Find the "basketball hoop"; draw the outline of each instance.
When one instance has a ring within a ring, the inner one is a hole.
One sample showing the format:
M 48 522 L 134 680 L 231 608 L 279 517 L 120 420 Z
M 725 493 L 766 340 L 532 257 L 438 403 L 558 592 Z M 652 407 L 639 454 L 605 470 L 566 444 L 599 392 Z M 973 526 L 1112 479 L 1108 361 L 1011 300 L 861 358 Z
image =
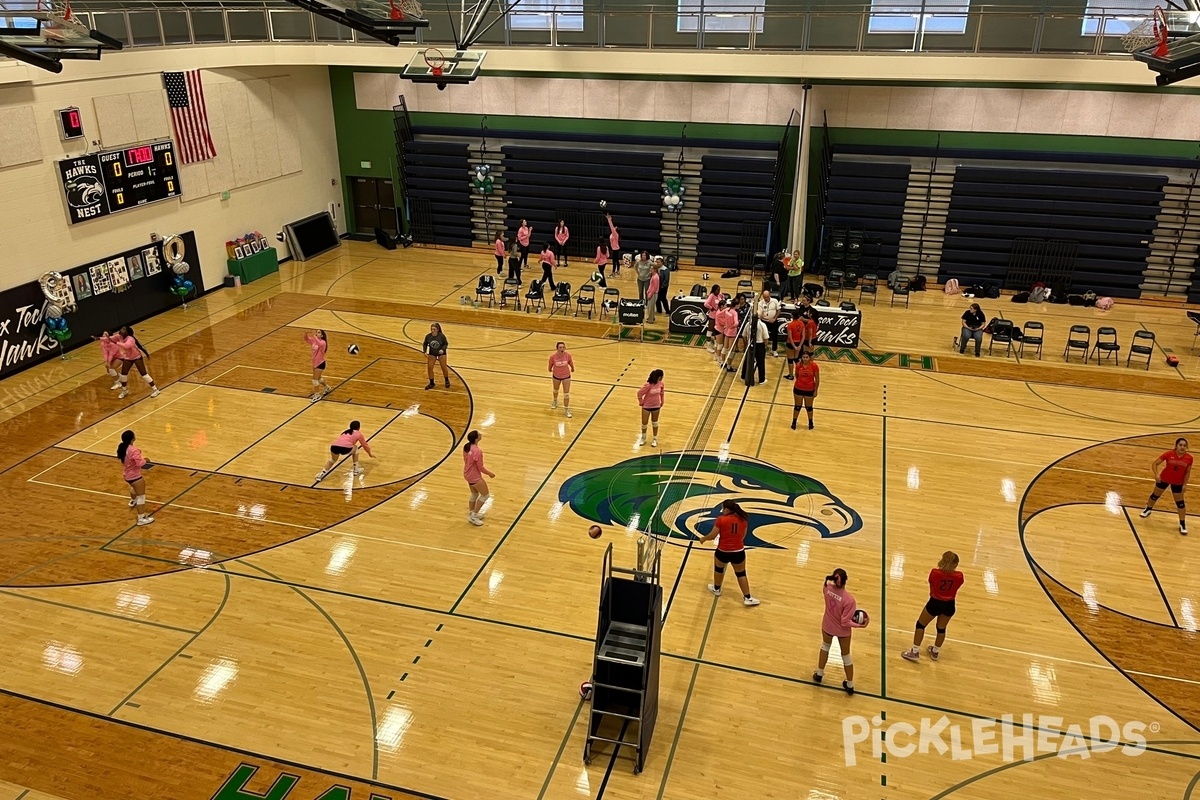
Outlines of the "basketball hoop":
M 1154 56 L 1160 58 L 1167 56 L 1169 51 L 1169 26 L 1165 11 L 1162 6 L 1156 6 L 1154 10 L 1153 23 L 1153 30 L 1155 39 L 1157 43 L 1154 52 Z
M 423 10 L 418 0 L 389 0 L 389 16 L 392 20 L 417 19 L 423 19 Z
M 1121 37 L 1121 43 L 1124 50 L 1131 53 L 1144 51 L 1154 45 L 1154 57 L 1163 57 L 1168 54 L 1169 46 L 1169 25 L 1163 8 L 1160 6 L 1155 8 L 1152 16 L 1145 19 Z
M 447 60 L 442 52 L 436 48 L 427 48 L 423 54 L 425 62 L 429 68 L 431 76 L 442 76 Z

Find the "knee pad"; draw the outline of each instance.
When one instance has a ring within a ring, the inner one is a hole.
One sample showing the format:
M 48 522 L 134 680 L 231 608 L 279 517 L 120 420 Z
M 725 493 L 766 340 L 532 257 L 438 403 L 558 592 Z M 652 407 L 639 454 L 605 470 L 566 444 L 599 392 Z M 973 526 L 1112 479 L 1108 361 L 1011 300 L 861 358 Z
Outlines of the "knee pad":
M 119 375 L 119 382 L 124 385 L 128 383 L 128 375 L 124 373 Z
M 478 501 L 480 496 L 478 492 L 472 491 L 470 495 L 470 502 L 473 504 Z
M 569 400 L 570 394 L 564 391 L 563 395 L 564 401 L 565 401 Z
M 154 382 L 151 376 L 148 373 L 141 376 L 144 381 L 149 385 L 153 385 Z
M 923 630 L 926 628 L 926 624 L 921 623 L 919 619 L 915 625 L 916 630 Z
M 478 496 L 478 500 L 481 504 L 487 502 L 490 497 L 490 493 L 488 494 L 481 494 Z
M 311 383 L 314 388 L 318 387 L 319 385 L 319 380 L 315 379 L 312 379 Z
M 828 653 L 830 650 L 830 644 L 828 643 L 823 642 L 820 648 L 822 652 Z
M 740 579 L 746 577 L 746 572 L 744 569 L 740 571 L 739 571 L 735 569 L 735 576 Z
M 801 405 L 794 405 L 794 411 L 798 413 L 804 407 Z
M 853 666 L 853 660 L 851 654 L 844 654 L 842 658 L 842 662 L 844 667 L 848 668 Z
M 947 629 L 944 627 L 937 627 L 936 630 L 939 636 L 944 636 L 946 633 Z
M 146 501 L 146 495 L 139 495 L 136 497 L 135 504 L 137 506 L 141 506 L 145 505 Z
M 119 374 L 117 370 L 110 367 L 106 369 L 108 374 L 113 377 L 117 377 Z
M 1181 510 L 1185 508 L 1185 502 L 1186 501 L 1180 500 L 1176 502 L 1176 507 Z
M 726 567 L 724 564 L 718 566 L 714 565 L 714 573 L 723 575 L 725 571 Z

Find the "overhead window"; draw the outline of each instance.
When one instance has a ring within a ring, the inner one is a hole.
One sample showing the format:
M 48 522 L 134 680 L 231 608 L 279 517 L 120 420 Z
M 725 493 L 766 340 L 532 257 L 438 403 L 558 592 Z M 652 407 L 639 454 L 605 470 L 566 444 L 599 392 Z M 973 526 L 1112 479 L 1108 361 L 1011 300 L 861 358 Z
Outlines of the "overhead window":
M 520 0 L 509 13 L 508 17 L 510 28 L 514 30 L 550 30 L 583 31 L 583 0 Z
M 678 33 L 693 33 L 699 31 L 702 25 L 705 33 L 749 33 L 752 25 L 757 33 L 763 33 L 763 0 L 679 0 L 677 28 Z
M 919 30 L 929 33 L 963 34 L 966 28 L 970 3 L 962 0 L 927 0 L 923 2 L 903 4 L 884 0 L 872 0 L 868 31 L 872 34 L 914 34 Z
M 1161 0 L 1121 0 L 1118 3 L 1106 3 L 1101 0 L 1088 0 L 1082 27 L 1082 36 L 1099 36 L 1103 30 L 1103 36 L 1122 36 L 1128 33 L 1151 16 L 1156 5 L 1162 5 Z

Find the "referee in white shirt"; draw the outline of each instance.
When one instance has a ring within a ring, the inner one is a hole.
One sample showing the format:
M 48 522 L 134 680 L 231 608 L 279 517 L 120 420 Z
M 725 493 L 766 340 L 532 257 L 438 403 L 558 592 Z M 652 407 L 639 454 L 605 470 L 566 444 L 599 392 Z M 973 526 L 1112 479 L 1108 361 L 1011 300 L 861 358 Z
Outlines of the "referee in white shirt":
M 757 382 L 761 384 L 766 382 L 766 343 L 769 336 L 769 327 L 760 317 L 752 316 L 745 327 L 745 334 L 747 341 L 747 355 L 744 361 L 744 370 L 743 378 L 748 386 L 754 385 L 754 372 L 757 371 Z
M 781 309 L 781 302 L 772 296 L 770 290 L 764 289 L 761 295 L 754 302 L 752 312 L 762 322 L 766 324 L 771 344 L 771 357 L 778 357 L 779 325 L 779 316 Z

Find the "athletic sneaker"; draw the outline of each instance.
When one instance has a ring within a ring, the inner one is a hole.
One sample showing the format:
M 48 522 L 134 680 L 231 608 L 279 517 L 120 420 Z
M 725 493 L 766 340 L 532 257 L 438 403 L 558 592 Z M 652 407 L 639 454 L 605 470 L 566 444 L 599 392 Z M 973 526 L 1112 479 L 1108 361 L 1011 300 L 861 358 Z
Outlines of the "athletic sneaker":
M 808 423 L 808 429 L 813 431 L 814 427 L 814 423 L 810 420 Z
M 797 425 L 795 421 L 793 421 L 790 426 L 792 430 L 796 430 L 797 429 Z
M 353 469 L 353 474 L 358 475 L 362 475 L 366 472 L 362 466 L 355 466 Z
M 1149 508 L 1145 508 L 1140 512 L 1139 516 L 1142 518 L 1146 518 L 1150 516 L 1153 511 Z
M 115 390 L 120 389 L 122 385 L 120 381 L 116 381 L 110 388 L 110 390 Z
M 161 392 L 158 388 L 155 388 L 152 392 L 150 396 L 151 398 L 155 398 L 159 396 Z
M 939 658 L 940 652 L 933 646 L 928 646 L 927 650 L 932 660 L 937 661 Z
M 468 521 L 472 524 L 476 526 L 481 526 L 485 523 L 482 517 L 474 514 L 468 515 Z
M 123 387 L 118 395 L 118 399 L 123 399 L 128 396 L 128 392 L 127 388 Z
M 426 390 L 430 390 L 434 388 L 435 384 L 433 380 L 430 380 L 428 384 L 425 387 Z
M 141 526 L 148 525 L 154 523 L 154 518 L 150 516 L 139 516 L 136 525 Z
M 920 657 L 919 651 L 910 648 L 902 652 L 902 657 L 907 660 L 914 662 L 918 662 Z
M 130 508 L 134 508 L 136 504 L 136 499 L 132 498 L 131 498 L 128 504 L 129 509 Z
M 323 395 L 327 395 L 333 391 L 332 387 L 328 386 L 325 386 L 323 391 Z
M 573 417 L 572 413 L 570 409 L 565 409 L 565 415 L 568 419 Z
M 317 473 L 315 477 L 316 481 L 321 481 L 325 477 L 327 473 L 323 470 Z
M 721 588 L 717 587 L 713 584 L 707 584 L 708 590 L 715 596 L 719 597 L 721 594 Z
M 645 444 L 645 438 L 644 434 L 638 436 L 638 438 L 635 444 L 638 446 L 641 446 Z
M 658 447 L 658 442 L 657 437 L 653 437 L 655 438 L 652 438 L 650 446 L 653 447 Z
M 821 684 L 823 680 L 823 675 L 819 672 L 814 672 L 812 678 L 815 683 Z
M 310 402 L 316 402 L 320 400 L 323 396 L 321 392 L 317 392 L 310 396 Z
M 847 681 L 842 681 L 842 687 L 847 694 L 853 696 L 855 692 L 855 688 Z
M 1180 522 L 1179 526 L 1180 534 L 1183 535 L 1187 535 L 1187 530 L 1185 522 Z
M 743 604 L 747 607 L 751 607 L 759 605 L 761 601 L 751 596 L 743 597 Z
M 557 409 L 558 405 L 558 403 L 557 399 L 553 399 L 550 408 L 553 409 Z
M 449 389 L 451 386 L 450 381 L 449 379 L 445 379 L 445 388 Z

